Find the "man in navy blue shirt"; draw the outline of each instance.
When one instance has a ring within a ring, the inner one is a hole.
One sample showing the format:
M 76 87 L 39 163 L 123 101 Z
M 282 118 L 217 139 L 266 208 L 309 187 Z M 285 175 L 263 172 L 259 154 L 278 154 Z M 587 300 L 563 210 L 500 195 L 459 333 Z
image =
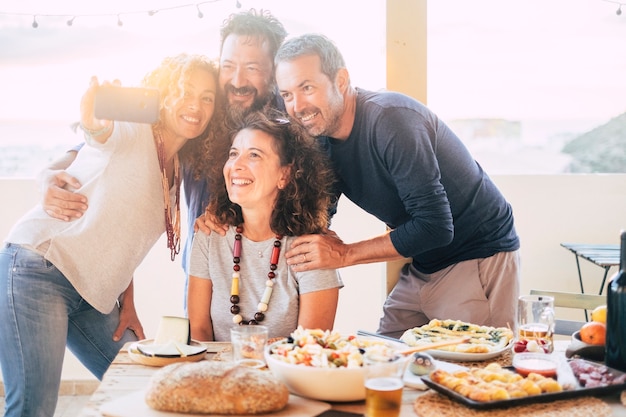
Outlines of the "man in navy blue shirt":
M 432 319 L 456 319 L 483 325 L 514 327 L 519 285 L 519 240 L 515 230 L 512 209 L 501 193 L 455 134 L 425 106 L 410 97 L 395 92 L 372 92 L 353 87 L 341 53 L 331 41 L 322 35 L 304 35 L 285 42 L 276 55 L 276 80 L 288 113 L 303 124 L 328 152 L 339 181 L 337 194 L 344 194 L 357 205 L 384 222 L 391 230 L 386 234 L 351 244 L 344 243 L 333 233 L 299 237 L 286 255 L 295 271 L 323 268 L 339 268 L 358 264 L 412 258 L 412 262 L 404 267 L 397 284 L 386 300 L 378 332 L 399 338 L 405 330 L 428 323 Z

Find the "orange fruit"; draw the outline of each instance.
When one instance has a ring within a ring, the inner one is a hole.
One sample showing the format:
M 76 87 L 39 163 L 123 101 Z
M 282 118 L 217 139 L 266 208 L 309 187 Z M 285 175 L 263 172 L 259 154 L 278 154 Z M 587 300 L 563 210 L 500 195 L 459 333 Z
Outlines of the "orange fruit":
M 580 337 L 582 341 L 589 344 L 598 345 L 604 345 L 606 336 L 606 325 L 601 322 L 592 321 L 586 323 L 581 327 L 580 332 Z

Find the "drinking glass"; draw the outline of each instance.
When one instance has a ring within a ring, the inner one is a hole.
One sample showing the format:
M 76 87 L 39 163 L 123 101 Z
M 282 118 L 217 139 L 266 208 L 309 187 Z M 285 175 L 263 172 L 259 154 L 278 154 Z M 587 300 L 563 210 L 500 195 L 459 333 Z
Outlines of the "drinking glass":
M 244 325 L 231 328 L 231 338 L 233 357 L 233 361 L 239 365 L 257 368 L 261 368 L 265 366 L 264 351 L 265 346 L 268 339 L 268 331 L 267 327 L 258 325 Z
M 541 295 L 525 295 L 518 298 L 517 325 L 517 339 L 514 348 L 514 352 L 517 353 L 528 351 L 533 352 L 542 352 L 549 353 L 553 351 L 554 316 L 554 297 Z
M 365 405 L 365 417 L 398 417 L 400 413 L 401 403 L 402 403 L 403 377 L 404 370 L 407 363 L 407 358 L 401 355 L 394 354 L 392 356 L 378 352 L 366 352 L 364 359 L 365 383 L 366 394 Z

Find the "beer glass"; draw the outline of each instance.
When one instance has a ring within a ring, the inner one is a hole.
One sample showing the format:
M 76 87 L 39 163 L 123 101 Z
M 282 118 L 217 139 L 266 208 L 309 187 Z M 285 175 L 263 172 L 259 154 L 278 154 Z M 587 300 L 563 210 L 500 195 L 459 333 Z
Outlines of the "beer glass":
M 527 352 L 549 353 L 553 351 L 554 313 L 554 298 L 550 296 L 538 295 L 525 295 L 518 298 L 517 325 L 517 339 L 514 348 L 514 353 Z
M 379 352 L 366 352 L 364 359 L 365 383 L 366 394 L 365 405 L 365 417 L 399 417 L 402 402 L 403 378 L 404 369 L 407 362 L 407 358 L 401 355 L 393 354 L 393 356 L 386 355 Z

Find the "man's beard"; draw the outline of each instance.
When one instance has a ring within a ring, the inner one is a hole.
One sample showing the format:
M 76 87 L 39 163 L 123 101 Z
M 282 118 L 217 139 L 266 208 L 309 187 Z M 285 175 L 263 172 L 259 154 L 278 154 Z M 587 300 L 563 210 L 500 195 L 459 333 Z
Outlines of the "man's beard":
M 341 126 L 341 120 L 344 110 L 344 99 L 337 89 L 336 94 L 334 94 L 329 96 L 329 101 L 323 113 L 321 108 L 316 109 L 319 118 L 323 118 L 323 123 L 319 126 L 315 124 L 307 127 L 306 129 L 309 134 L 314 137 L 326 136 L 331 137 L 338 132 Z M 298 117 L 301 117 L 307 113 L 305 112 Z
M 226 114 L 232 121 L 251 112 L 264 110 L 270 103 L 274 95 L 271 88 L 269 93 L 263 96 L 258 95 L 258 90 L 252 87 L 243 87 L 238 89 L 231 86 L 230 84 L 224 87 L 227 94 L 234 94 L 238 92 L 248 93 L 252 91 L 255 93 L 255 97 L 251 105 L 247 107 L 236 102 L 234 103 L 226 102 Z

